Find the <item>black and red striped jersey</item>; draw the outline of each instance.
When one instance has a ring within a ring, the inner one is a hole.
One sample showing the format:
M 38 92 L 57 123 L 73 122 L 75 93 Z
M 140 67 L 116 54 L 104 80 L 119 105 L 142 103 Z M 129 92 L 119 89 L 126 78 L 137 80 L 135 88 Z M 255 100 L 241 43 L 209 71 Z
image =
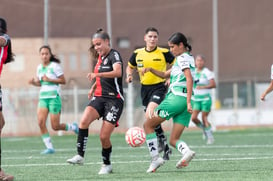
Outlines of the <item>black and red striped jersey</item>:
M 98 96 L 114 98 L 120 98 L 124 100 L 123 94 L 122 77 L 108 78 L 100 77 L 96 77 L 96 89 L 94 93 L 94 96 Z M 122 59 L 118 51 L 111 49 L 107 56 L 103 57 L 99 56 L 98 59 L 97 63 L 94 69 L 94 73 L 108 72 L 113 71 L 113 65 L 117 63 L 121 64 L 121 68 L 123 65 Z M 122 76 L 123 74 L 123 67 L 122 69 Z

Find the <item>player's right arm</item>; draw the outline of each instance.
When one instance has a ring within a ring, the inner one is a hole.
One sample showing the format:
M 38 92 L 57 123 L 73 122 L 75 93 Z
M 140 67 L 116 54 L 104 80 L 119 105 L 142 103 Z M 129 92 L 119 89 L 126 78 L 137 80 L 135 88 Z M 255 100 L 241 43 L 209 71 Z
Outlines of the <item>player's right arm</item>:
M 36 86 L 41 86 L 40 80 L 37 78 L 32 78 L 27 82 L 30 84 Z
M 126 82 L 128 83 L 132 82 L 133 78 L 133 75 L 132 77 L 134 70 L 134 68 L 133 68 L 128 65 L 126 69 Z
M 91 99 L 93 95 L 96 88 L 96 81 L 91 87 L 88 93 L 88 99 Z

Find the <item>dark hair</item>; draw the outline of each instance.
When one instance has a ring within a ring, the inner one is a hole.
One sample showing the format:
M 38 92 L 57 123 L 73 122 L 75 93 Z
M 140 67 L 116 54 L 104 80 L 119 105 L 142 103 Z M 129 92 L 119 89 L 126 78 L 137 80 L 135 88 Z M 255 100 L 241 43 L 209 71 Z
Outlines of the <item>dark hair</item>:
M 181 43 L 183 43 L 184 46 L 190 53 L 192 49 L 191 44 L 190 46 L 185 35 L 179 32 L 177 32 L 175 33 L 170 37 L 168 41 L 171 43 L 178 45 Z
M 8 46 L 7 53 L 7 58 L 4 63 L 4 64 L 14 61 L 14 54 L 12 52 L 12 48 L 11 41 L 9 38 L 6 44 Z M 6 33 L 7 31 L 7 24 L 5 20 L 6 19 L 4 19 L 0 17 L 0 36 Z
M 52 52 L 50 46 L 48 45 L 44 45 L 40 47 L 39 51 L 40 53 L 43 48 L 44 50 L 44 48 L 49 50 L 50 56 L 50 62 L 53 62 L 60 63 L 60 60 L 57 58 L 56 57 Z
M 95 51 L 94 46 L 91 40 L 91 45 L 89 49 L 90 55 L 92 58 L 97 59 L 99 55 L 98 54 L 96 50 Z
M 7 25 L 5 19 L 4 19 L 0 17 L 0 33 L 6 33 L 7 31 Z
M 95 32 L 97 33 L 93 34 L 92 39 L 96 38 L 100 38 L 104 40 L 107 40 L 105 39 L 110 40 L 110 37 L 107 32 L 103 31 L 104 30 L 100 28 Z
M 149 27 L 145 30 L 145 34 L 146 34 L 151 31 L 152 32 L 156 32 L 159 36 L 159 33 L 157 29 L 153 27 Z

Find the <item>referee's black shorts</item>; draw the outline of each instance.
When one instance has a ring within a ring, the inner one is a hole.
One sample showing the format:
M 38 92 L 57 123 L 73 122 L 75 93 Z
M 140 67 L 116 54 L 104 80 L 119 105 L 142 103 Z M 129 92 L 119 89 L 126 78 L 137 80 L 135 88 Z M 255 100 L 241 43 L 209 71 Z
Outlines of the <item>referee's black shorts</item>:
M 142 85 L 141 88 L 141 92 L 142 104 L 144 107 L 145 112 L 146 110 L 146 108 L 150 102 L 154 102 L 158 104 L 160 104 L 164 98 L 167 91 L 167 87 L 163 81 L 162 83 L 160 83 L 152 85 Z

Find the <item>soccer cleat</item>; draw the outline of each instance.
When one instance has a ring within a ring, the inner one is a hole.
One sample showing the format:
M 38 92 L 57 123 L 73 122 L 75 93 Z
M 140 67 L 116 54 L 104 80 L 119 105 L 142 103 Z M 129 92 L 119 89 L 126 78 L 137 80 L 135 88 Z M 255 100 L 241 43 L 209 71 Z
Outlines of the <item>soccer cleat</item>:
M 102 164 L 100 171 L 97 173 L 100 175 L 112 173 L 112 165 L 110 164 L 111 165 Z
M 74 128 L 74 130 L 73 130 L 75 133 L 76 134 L 80 133 L 79 132 L 78 124 L 74 122 L 73 124 Z
M 207 144 L 209 145 L 214 143 L 214 137 L 211 137 L 207 139 Z
M 50 149 L 48 148 L 44 150 L 41 152 L 41 154 L 46 155 L 47 154 L 51 154 L 55 153 L 55 150 L 54 149 Z
M 82 165 L 84 162 L 84 158 L 83 157 L 79 155 L 76 155 L 70 159 L 67 160 L 68 163 L 73 164 L 77 164 Z
M 164 150 L 163 159 L 165 160 L 169 160 L 170 158 L 169 157 L 172 153 L 172 149 L 167 145 L 166 145 Z
M 191 150 L 188 150 L 178 162 L 177 161 L 176 168 L 180 169 L 178 168 L 182 168 L 188 166 L 189 162 L 192 160 L 195 155 L 195 152 Z
M 3 170 L 1 170 L 0 173 L 0 181 L 13 181 L 14 180 L 14 176 L 5 174 Z
M 156 171 L 157 169 L 158 168 L 166 162 L 162 159 L 164 158 L 159 157 L 154 160 L 152 160 L 150 165 L 147 171 L 147 173 L 151 173 Z

